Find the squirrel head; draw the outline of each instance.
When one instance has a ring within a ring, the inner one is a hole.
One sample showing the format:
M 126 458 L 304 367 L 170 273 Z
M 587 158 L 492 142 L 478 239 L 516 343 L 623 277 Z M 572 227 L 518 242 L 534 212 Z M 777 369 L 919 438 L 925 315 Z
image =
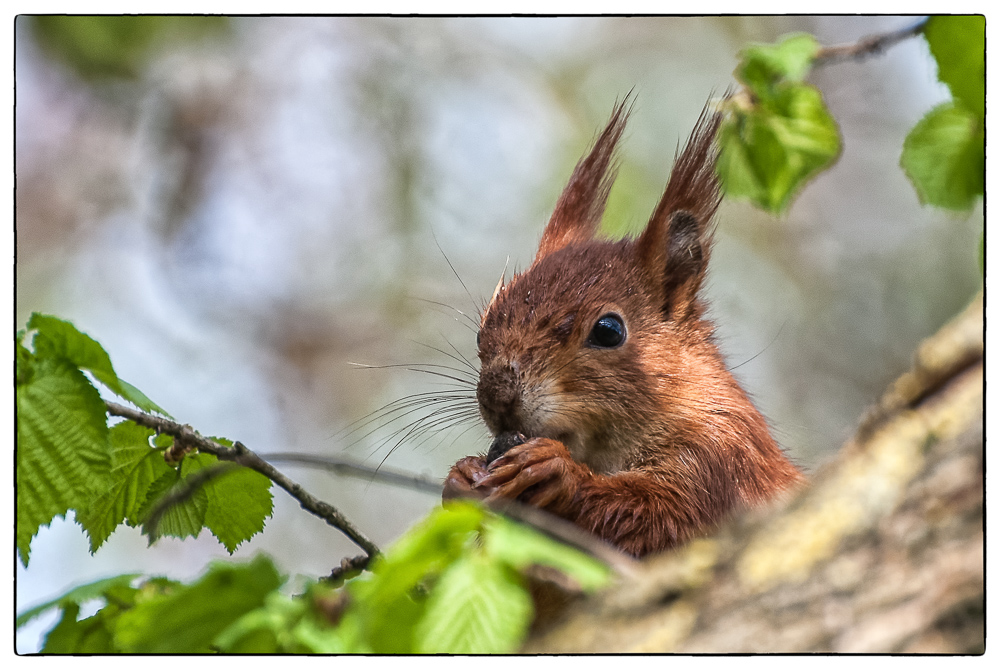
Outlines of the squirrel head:
M 548 437 L 565 443 L 574 458 L 601 472 L 614 472 L 647 459 L 643 446 L 656 440 L 653 434 L 680 428 L 697 419 L 697 378 L 729 377 L 711 340 L 712 326 L 702 318 L 703 306 L 697 297 L 709 260 L 712 219 L 721 199 L 715 171 L 718 114 L 704 111 L 674 166 L 668 184 L 644 231 L 636 238 L 612 242 L 596 237 L 614 175 L 614 150 L 623 133 L 629 111 L 627 101 L 619 104 L 589 153 L 578 163 L 545 229 L 533 265 L 504 284 L 502 279 L 483 313 L 478 340 L 481 367 L 477 393 L 481 415 L 492 433 L 518 432 L 527 437 Z

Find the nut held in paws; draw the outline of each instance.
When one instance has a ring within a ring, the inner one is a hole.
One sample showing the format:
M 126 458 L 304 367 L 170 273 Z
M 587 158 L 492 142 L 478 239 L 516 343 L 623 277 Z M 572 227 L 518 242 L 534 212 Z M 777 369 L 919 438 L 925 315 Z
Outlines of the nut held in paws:
M 516 432 L 505 432 L 497 435 L 491 445 L 486 457 L 486 465 L 489 466 L 493 461 L 502 456 L 513 447 L 524 443 L 527 440 L 523 434 Z

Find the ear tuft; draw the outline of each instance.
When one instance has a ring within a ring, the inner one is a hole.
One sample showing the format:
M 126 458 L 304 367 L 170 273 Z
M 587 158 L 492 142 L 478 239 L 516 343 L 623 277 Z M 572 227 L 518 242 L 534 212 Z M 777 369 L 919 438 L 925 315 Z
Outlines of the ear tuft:
M 710 251 L 712 219 L 721 201 L 720 187 L 716 172 L 717 150 L 715 139 L 722 115 L 705 107 L 683 151 L 676 160 L 663 195 L 652 215 L 646 229 L 635 242 L 640 261 L 663 289 L 663 307 L 675 317 L 683 318 L 684 312 L 692 305 L 706 270 Z
M 614 162 L 616 146 L 622 135 L 631 109 L 630 93 L 621 103 L 617 104 L 607 125 L 588 154 L 576 166 L 568 184 L 563 191 L 542 236 L 535 261 L 570 244 L 589 241 L 593 238 L 600 224 L 615 175 Z

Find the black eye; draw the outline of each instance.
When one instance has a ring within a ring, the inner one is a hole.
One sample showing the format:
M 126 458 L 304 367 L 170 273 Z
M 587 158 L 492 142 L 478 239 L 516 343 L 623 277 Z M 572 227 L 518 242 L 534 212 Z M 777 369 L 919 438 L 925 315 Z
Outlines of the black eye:
M 613 348 L 621 346 L 625 342 L 626 336 L 626 330 L 625 325 L 622 319 L 619 315 L 612 313 L 601 316 L 593 327 L 587 339 L 587 344 L 593 347 L 600 348 Z
M 477 331 L 477 348 L 481 347 L 481 331 Z

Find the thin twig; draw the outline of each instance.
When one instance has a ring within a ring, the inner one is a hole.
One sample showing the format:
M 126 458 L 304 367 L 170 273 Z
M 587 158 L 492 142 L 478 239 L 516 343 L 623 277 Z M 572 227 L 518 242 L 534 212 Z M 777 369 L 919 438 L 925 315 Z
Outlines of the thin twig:
M 230 448 L 202 436 L 189 426 L 111 402 L 106 402 L 109 414 L 131 420 L 138 424 L 172 436 L 176 439 L 198 448 L 202 452 L 213 454 L 221 460 L 234 462 L 254 470 L 265 476 L 298 500 L 302 508 L 319 517 L 345 534 L 371 557 L 380 553 L 379 548 L 357 528 L 336 508 L 316 498 L 238 441 Z
M 343 459 L 332 457 L 323 457 L 310 454 L 289 452 L 263 453 L 260 457 L 270 462 L 277 462 L 296 463 L 318 467 L 332 472 L 338 475 L 376 481 L 436 495 L 440 495 L 442 491 L 442 482 L 415 475 L 367 466 Z
M 894 44 L 919 34 L 929 20 L 925 17 L 911 26 L 896 31 L 870 36 L 862 39 L 855 43 L 825 47 L 821 48 L 814 59 L 814 66 L 821 66 L 848 60 L 861 60 L 873 55 L 878 55 Z
M 491 510 L 532 527 L 554 538 L 602 561 L 610 566 L 622 576 L 634 573 L 638 564 L 636 560 L 601 539 L 570 522 L 539 509 L 513 500 L 504 499 L 485 503 Z

